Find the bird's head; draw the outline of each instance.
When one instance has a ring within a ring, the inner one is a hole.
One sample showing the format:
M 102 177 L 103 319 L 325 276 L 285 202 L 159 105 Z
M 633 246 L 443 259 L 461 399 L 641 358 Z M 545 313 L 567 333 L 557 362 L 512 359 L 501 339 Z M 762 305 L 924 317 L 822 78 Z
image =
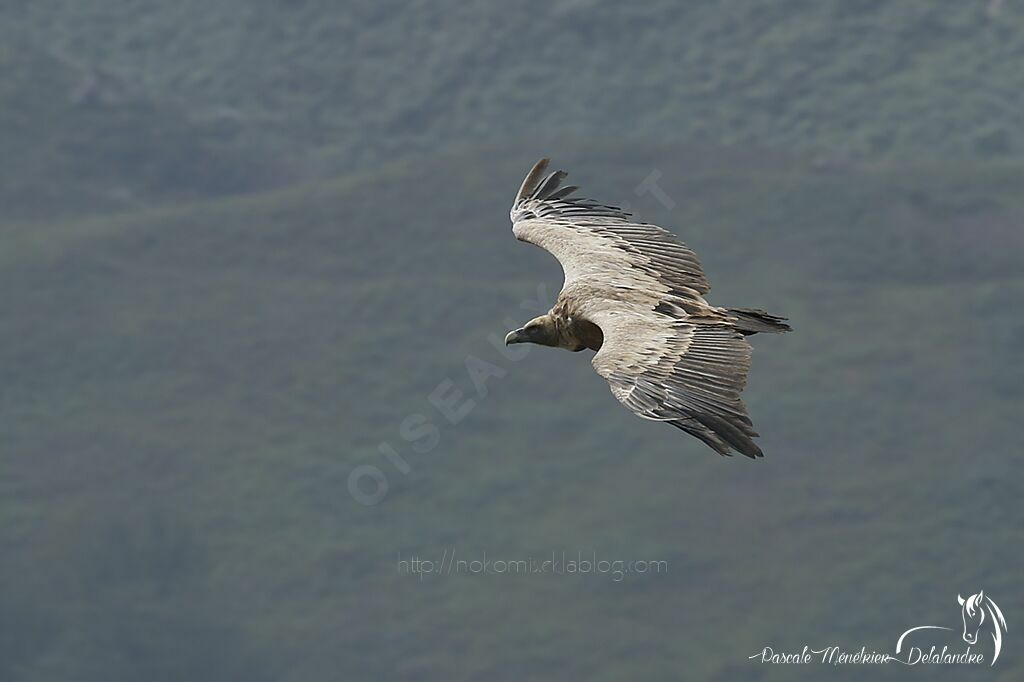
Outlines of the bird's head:
M 530 343 L 555 347 L 559 346 L 559 335 L 553 318 L 549 313 L 533 319 L 528 322 L 522 327 L 508 333 L 505 338 L 505 344 Z

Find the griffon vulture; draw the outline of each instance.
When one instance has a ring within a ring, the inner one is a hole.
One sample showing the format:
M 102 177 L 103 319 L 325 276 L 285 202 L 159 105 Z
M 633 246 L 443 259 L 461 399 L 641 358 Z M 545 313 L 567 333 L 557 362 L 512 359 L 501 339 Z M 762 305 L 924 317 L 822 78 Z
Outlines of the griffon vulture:
M 751 458 L 763 455 L 752 439 L 757 436 L 740 396 L 750 367 L 751 349 L 744 337 L 759 332 L 783 332 L 791 330 L 782 318 L 754 309 L 712 307 L 704 297 L 711 289 L 695 253 L 671 233 L 655 225 L 636 222 L 623 209 L 572 196 L 577 186 L 559 187 L 567 174 L 560 170 L 544 176 L 549 160 L 540 159 L 523 181 L 510 212 L 515 238 L 544 248 L 559 260 L 566 280 L 552 310 L 506 335 L 505 344 L 530 343 L 579 351 L 587 348 L 596 351 L 591 363 L 619 401 L 641 418 L 668 423 L 694 436 L 724 456 L 733 449 Z

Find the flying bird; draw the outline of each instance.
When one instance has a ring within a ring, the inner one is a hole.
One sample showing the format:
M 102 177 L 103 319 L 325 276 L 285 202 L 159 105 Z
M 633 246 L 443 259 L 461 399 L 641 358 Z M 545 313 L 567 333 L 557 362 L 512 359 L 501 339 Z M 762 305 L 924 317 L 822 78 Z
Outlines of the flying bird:
M 592 366 L 607 381 L 615 398 L 643 419 L 665 422 L 694 436 L 724 456 L 735 450 L 751 458 L 764 455 L 752 439 L 757 436 L 740 396 L 751 362 L 751 347 L 744 337 L 761 332 L 785 332 L 791 329 L 784 319 L 757 309 L 713 307 L 704 298 L 711 288 L 695 253 L 671 233 L 659 226 L 638 222 L 622 209 L 573 196 L 578 186 L 560 186 L 567 174 L 560 170 L 545 175 L 550 161 L 545 158 L 536 163 L 521 185 L 510 212 L 514 237 L 545 249 L 558 259 L 564 272 L 564 283 L 553 309 L 506 335 L 505 344 L 530 343 L 575 351 L 593 350 Z

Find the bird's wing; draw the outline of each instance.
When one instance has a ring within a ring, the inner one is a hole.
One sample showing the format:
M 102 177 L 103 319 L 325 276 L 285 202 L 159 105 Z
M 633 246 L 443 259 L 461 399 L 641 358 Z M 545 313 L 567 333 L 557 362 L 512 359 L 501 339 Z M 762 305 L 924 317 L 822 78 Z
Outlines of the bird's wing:
M 534 167 L 523 182 L 510 212 L 514 234 L 518 239 L 540 246 L 554 255 L 562 264 L 567 285 L 580 278 L 596 275 L 606 283 L 659 294 L 698 300 L 711 289 L 695 253 L 671 233 L 657 226 L 633 221 L 628 213 L 616 207 L 570 196 L 577 188 L 573 186 L 560 188 L 565 171 L 556 171 L 544 176 L 549 161 L 543 158 Z
M 559 260 L 566 276 L 562 295 L 577 299 L 577 310 L 589 321 L 599 326 L 604 336 L 603 345 L 592 361 L 597 372 L 608 381 L 612 392 L 619 401 L 642 418 L 667 422 L 697 437 L 724 455 L 733 448 L 751 457 L 762 455 L 751 439 L 756 436 L 740 397 L 750 365 L 750 347 L 729 319 L 711 312 L 702 297 L 711 289 L 695 253 L 673 235 L 660 227 L 631 221 L 630 215 L 617 208 L 570 196 L 576 187 L 559 188 L 565 173 L 559 170 L 545 176 L 547 159 L 540 160 L 524 180 L 510 213 L 516 238 L 543 247 Z
M 666 422 L 699 438 L 721 454 L 728 454 L 732 448 L 750 457 L 762 456 L 761 450 L 751 439 L 757 436 L 740 396 L 750 367 L 751 349 L 741 333 L 726 320 L 703 319 L 671 314 L 672 304 L 658 304 L 659 312 L 644 304 L 603 301 L 589 306 L 585 318 L 600 327 L 605 340 L 592 362 L 598 374 L 607 380 L 615 397 L 634 413 L 644 418 Z

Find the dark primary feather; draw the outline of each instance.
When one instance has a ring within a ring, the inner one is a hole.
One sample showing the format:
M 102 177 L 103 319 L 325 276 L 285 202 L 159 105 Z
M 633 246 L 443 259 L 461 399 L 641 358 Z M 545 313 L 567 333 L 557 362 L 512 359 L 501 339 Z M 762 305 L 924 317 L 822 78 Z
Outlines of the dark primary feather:
M 568 196 L 580 188 L 577 187 L 579 186 L 571 185 L 558 190 L 547 197 L 550 200 L 555 200 L 563 198 Z
M 534 166 L 524 179 L 516 196 L 515 203 L 517 204 L 531 194 L 540 178 L 548 166 L 549 162 L 549 158 L 541 158 Z
M 564 171 L 559 170 L 552 173 L 540 184 L 535 192 L 531 196 L 532 199 L 547 199 L 559 186 L 561 182 L 568 174 Z

